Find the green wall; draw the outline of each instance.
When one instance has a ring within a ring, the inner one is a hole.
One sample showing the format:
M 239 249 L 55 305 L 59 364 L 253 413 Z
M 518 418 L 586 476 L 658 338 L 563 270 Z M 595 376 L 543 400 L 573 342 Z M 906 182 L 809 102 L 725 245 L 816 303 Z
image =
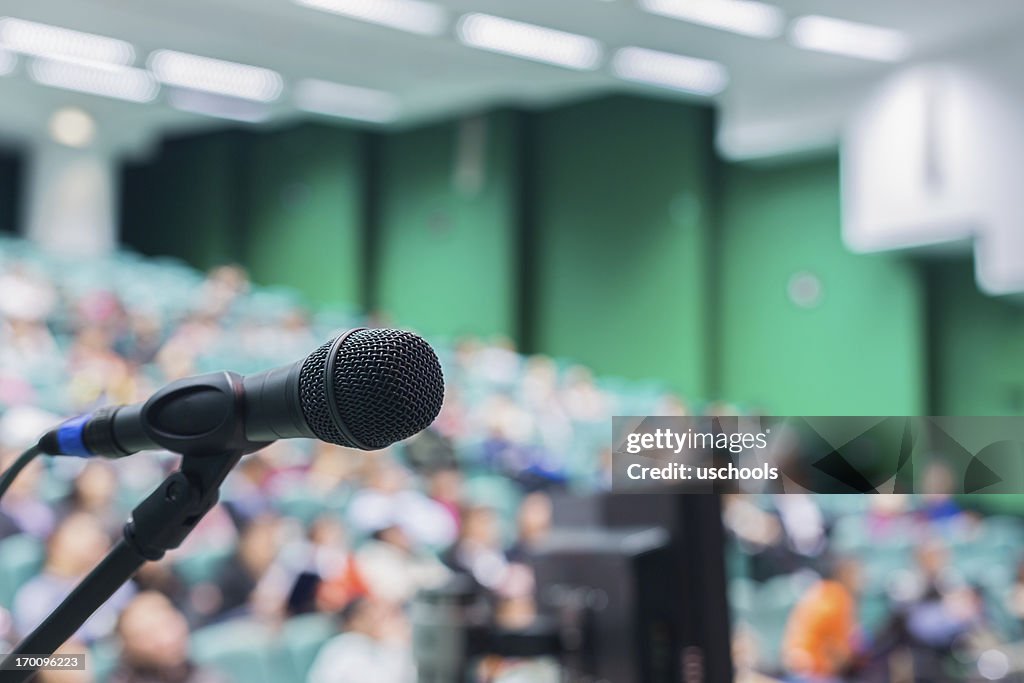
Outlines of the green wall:
M 17 231 L 17 222 L 19 217 L 21 189 L 23 185 L 21 181 L 23 165 L 22 157 L 16 150 L 0 149 L 0 233 L 13 233 Z
M 124 178 L 124 241 L 145 253 L 177 255 L 202 268 L 229 261 L 246 263 L 257 282 L 295 286 L 316 302 L 379 309 L 397 323 L 437 336 L 512 335 L 524 348 L 583 362 L 601 374 L 665 381 L 690 399 L 723 399 L 781 414 L 1002 414 L 1024 410 L 1024 366 L 1015 356 L 1024 339 L 1024 318 L 1016 306 L 978 293 L 967 259 L 921 266 L 905 256 L 854 256 L 841 243 L 838 165 L 834 157 L 761 166 L 728 164 L 712 154 L 713 116 L 710 108 L 634 97 L 610 97 L 531 113 L 504 111 L 486 114 L 482 131 L 459 121 L 374 134 L 344 126 L 311 123 L 282 130 L 236 131 L 169 140 L 151 162 L 127 166 Z M 820 305 L 804 309 L 789 300 L 787 283 L 799 271 L 817 275 L 824 289 Z M 4 204 L 7 168 L 0 157 L 0 230 L 15 220 Z M 477 188 L 456 182 L 457 169 L 467 165 L 482 170 Z
M 316 303 L 344 303 L 356 308 L 361 299 L 363 246 L 361 229 L 363 188 L 360 140 L 356 132 L 335 127 L 308 125 L 256 138 L 245 157 L 245 233 L 243 262 L 248 266 L 255 281 L 263 283 L 286 283 L 302 292 Z
M 379 175 L 378 232 L 374 236 L 377 259 L 375 307 L 400 323 L 429 333 L 448 336 L 514 334 L 517 300 L 515 281 L 518 118 L 510 112 L 487 115 L 475 133 L 455 122 L 389 135 L 382 140 Z M 459 166 L 460 143 L 466 166 L 483 169 L 476 184 L 458 182 L 455 171 Z
M 122 240 L 144 254 L 177 256 L 202 269 L 229 262 L 245 263 L 256 283 L 290 285 L 316 303 L 343 303 L 357 307 L 361 294 L 362 147 L 358 132 L 329 126 L 309 124 L 288 129 L 258 133 L 235 131 L 165 141 L 155 161 L 129 166 L 123 177 Z
M 838 161 L 833 158 L 771 167 L 726 166 L 723 173 L 720 260 L 721 369 L 719 395 L 762 407 L 773 414 L 820 415 L 921 414 L 925 408 L 924 303 L 918 269 L 911 261 L 896 256 L 852 255 L 841 242 Z M 791 303 L 788 292 L 789 279 L 797 272 L 809 272 L 820 278 L 822 297 L 817 307 L 804 308 Z
M 708 391 L 706 316 L 709 218 L 708 179 L 712 127 L 710 110 L 661 101 L 615 98 L 576 105 L 544 113 L 537 122 L 535 190 L 536 199 L 534 266 L 537 294 L 532 301 L 535 347 L 549 354 L 573 358 L 604 374 L 664 379 L 689 397 L 705 397 Z
M 241 249 L 238 180 L 242 167 L 238 158 L 250 140 L 241 133 L 230 132 L 168 140 L 162 146 L 155 161 L 127 166 L 122 179 L 121 236 L 123 241 L 142 253 L 150 255 L 168 255 L 181 258 L 202 269 L 226 263 L 243 261 L 245 255 Z
M 929 293 L 930 343 L 932 358 L 932 377 L 933 413 L 943 415 L 1021 415 L 1024 411 L 1024 314 L 1020 303 L 986 296 L 976 287 L 972 258 L 966 257 L 953 260 L 930 261 L 925 269 Z

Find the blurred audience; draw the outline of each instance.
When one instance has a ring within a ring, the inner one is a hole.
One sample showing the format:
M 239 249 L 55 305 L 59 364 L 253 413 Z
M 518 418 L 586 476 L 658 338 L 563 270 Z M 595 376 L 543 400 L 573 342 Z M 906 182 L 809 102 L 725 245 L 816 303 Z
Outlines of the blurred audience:
M 282 521 L 276 515 L 268 514 L 252 520 L 242 532 L 235 555 L 223 564 L 215 582 L 217 591 L 211 602 L 211 615 L 216 618 L 235 616 L 254 610 L 269 614 L 277 614 L 283 609 L 286 587 L 283 582 L 270 576 L 268 571 L 275 561 L 282 546 Z
M 45 562 L 40 573 L 19 589 L 14 602 L 13 614 L 16 630 L 22 634 L 30 633 L 67 596 L 83 577 L 99 563 L 110 546 L 110 539 L 96 518 L 82 512 L 76 512 L 63 519 L 47 542 Z M 111 634 L 120 611 L 132 596 L 134 589 L 130 583 L 118 590 L 83 626 L 76 637 L 89 644 Z
M 505 552 L 497 513 L 491 508 L 483 506 L 476 506 L 465 509 L 462 515 L 459 537 L 449 550 L 442 555 L 442 559 L 449 568 L 458 573 L 468 576 L 483 591 L 495 590 L 505 580 L 509 566 L 508 558 Z
M 24 533 L 40 539 L 46 539 L 53 530 L 56 519 L 55 510 L 37 495 L 43 475 L 43 464 L 37 460 L 23 469 L 0 501 L 0 510 L 7 521 L 9 532 Z M 5 470 L 12 465 L 17 455 L 13 450 L 0 455 L 0 469 Z
M 308 679 L 309 683 L 363 683 L 370 680 L 376 683 L 416 683 L 416 672 L 409 645 L 410 633 L 408 622 L 400 610 L 386 601 L 366 597 L 353 600 L 339 615 L 340 634 L 328 642 L 322 649 L 313 666 Z
M 842 680 L 844 676 L 855 668 L 860 644 L 857 611 L 857 597 L 860 581 L 860 567 L 854 560 L 846 558 L 836 562 L 823 572 L 822 578 L 811 586 L 795 605 L 787 624 L 783 642 L 785 668 L 800 680 L 809 683 L 830 683 Z
M 164 595 L 154 592 L 143 592 L 134 597 L 121 614 L 117 626 L 117 635 L 122 649 L 116 668 L 109 678 L 110 683 L 221 683 L 226 680 L 215 673 L 198 666 L 189 659 L 189 629 L 185 618 Z
M 116 622 L 121 653 L 112 681 L 214 681 L 188 662 L 185 629 L 233 619 L 262 619 L 274 624 L 303 613 L 343 613 L 344 630 L 312 676 L 313 680 L 340 680 L 334 658 L 356 661 L 357 680 L 408 680 L 411 675 L 404 611 L 419 588 L 439 586 L 456 571 L 472 577 L 503 623 L 525 625 L 535 617 L 532 574 L 525 563 L 551 524 L 551 500 L 542 490 L 574 476 L 587 487 L 601 482 L 594 465 L 603 461 L 604 426 L 616 403 L 584 367 L 564 368 L 548 357 L 522 358 L 507 338 L 488 341 L 466 340 L 451 349 L 439 348 L 448 381 L 447 400 L 434 428 L 384 453 L 367 453 L 316 442 L 282 442 L 244 459 L 223 487 L 222 498 L 179 549 L 160 562 L 147 564 L 80 632 L 82 643 L 110 643 Z M 184 267 L 118 255 L 108 261 L 51 261 L 23 242 L 0 242 L 0 431 L 0 467 L 7 467 L 41 426 L 104 403 L 139 401 L 164 383 L 190 374 L 226 368 L 247 372 L 297 359 L 342 328 L 367 322 L 350 316 L 309 311 L 294 297 L 253 287 L 242 267 L 216 267 L 204 278 Z M 102 557 L 134 506 L 176 462 L 174 457 L 161 456 L 128 462 L 34 463 L 19 477 L 0 505 L 0 540 L 16 536 L 23 553 L 45 542 L 43 567 L 18 590 L 10 615 L 0 609 L 0 641 L 11 641 L 31 630 Z M 520 483 L 495 501 L 471 492 L 472 479 L 501 473 Z M 35 555 L 1 558 L 29 568 Z M 509 545 L 502 530 L 516 525 L 516 536 Z M 651 410 L 665 396 L 647 397 Z
M 87 656 L 85 667 L 81 669 L 57 669 L 40 671 L 33 680 L 33 683 L 94 683 L 97 679 L 90 666 L 90 662 Z M 53 654 L 58 657 L 68 655 L 81 655 L 84 650 L 81 643 L 72 640 L 58 648 Z
M 289 616 L 319 610 L 337 611 L 354 599 L 367 593 L 366 585 L 348 542 L 346 528 L 340 520 L 330 516 L 322 516 L 311 523 L 305 535 L 283 545 L 271 567 L 267 571 L 265 580 L 286 589 L 285 610 Z
M 385 458 L 378 458 L 373 465 L 364 485 L 355 494 L 349 506 L 348 520 L 356 531 L 365 533 L 393 524 L 399 526 L 412 544 L 433 547 L 444 547 L 451 543 L 455 536 L 457 526 L 451 515 L 450 508 L 413 487 L 408 472 L 398 465 Z
M 547 536 L 551 529 L 553 521 L 553 506 L 551 498 L 548 494 L 542 491 L 536 491 L 529 494 L 522 500 L 517 516 L 517 535 L 515 541 L 509 549 L 507 554 L 511 562 L 528 563 L 537 547 Z
M 530 558 L 552 525 L 552 491 L 608 489 L 611 458 L 606 435 L 609 416 L 736 410 L 730 406 L 700 407 L 663 391 L 595 378 L 588 370 L 541 356 L 521 357 L 507 339 L 467 339 L 438 347 L 447 380 L 445 406 L 432 429 L 378 454 L 354 451 L 318 442 L 285 441 L 245 458 L 223 487 L 222 502 L 202 520 L 182 548 L 160 563 L 147 565 L 78 635 L 84 647 L 117 647 L 114 681 L 194 682 L 220 679 L 188 661 L 187 629 L 232 619 L 257 620 L 279 629 L 303 618 L 340 614 L 340 632 L 321 653 L 308 677 L 311 683 L 413 680 L 406 614 L 416 590 L 439 585 L 456 573 L 471 576 L 502 626 L 527 626 L 538 613 Z M 877 495 L 850 513 L 818 496 L 726 495 L 724 521 L 745 580 L 765 595 L 742 615 L 751 627 L 737 630 L 735 648 L 738 679 L 758 682 L 786 674 L 808 681 L 839 680 L 855 668 L 861 681 L 892 680 L 874 670 L 897 671 L 906 680 L 929 680 L 931 662 L 947 668 L 976 661 L 981 649 L 1024 637 L 1024 567 L 1012 572 L 1024 543 L 1019 519 L 1001 541 L 986 541 L 992 530 L 947 494 L 950 472 L 938 465 L 922 473 L 925 496 Z M 309 310 L 294 295 L 253 286 L 239 266 L 217 268 L 204 277 L 181 265 L 119 254 L 106 261 L 53 261 L 24 244 L 0 239 L 0 465 L 5 468 L 43 425 L 103 403 L 139 401 L 170 379 L 221 369 L 250 372 L 296 360 L 343 328 L 378 322 L 331 309 Z M 26 469 L 0 503 L 0 542 L 14 542 L 0 559 L 0 578 L 19 588 L 8 613 L 0 606 L 0 650 L 33 628 L 104 554 L 130 511 L 176 463 L 175 456 L 156 454 L 112 463 L 38 462 Z M 542 680 L 523 662 L 488 661 L 482 672 L 491 680 Z M 843 561 L 821 570 L 838 549 L 855 550 L 863 566 Z M 967 549 L 987 544 L 1002 554 L 976 558 Z M 88 681 L 90 675 L 49 676 L 48 680 Z M 998 619 L 1001 608 L 1010 614 L 1010 625 Z
M 1008 606 L 1013 617 L 1020 623 L 1024 623 L 1024 559 L 1018 559 L 1010 592 Z
M 731 653 L 734 670 L 734 683 L 778 683 L 779 680 L 765 675 L 759 670 L 761 666 L 761 658 L 756 634 L 752 632 L 749 626 L 743 623 L 734 625 L 733 630 Z
M 393 524 L 374 532 L 369 540 L 363 544 L 357 553 L 357 561 L 361 573 L 365 578 L 370 594 L 377 598 L 395 603 L 406 603 L 421 589 L 437 587 L 448 578 L 449 572 L 434 554 L 417 548 L 401 526 Z
M 74 480 L 71 490 L 58 509 L 59 516 L 63 517 L 78 512 L 90 515 L 98 521 L 112 539 L 119 536 L 126 521 L 126 516 L 117 504 L 116 497 L 118 486 L 117 473 L 109 462 L 101 460 L 90 460 Z
M 19 533 L 22 531 L 20 525 L 8 514 L 4 510 L 0 509 L 0 540 Z M 0 470 L 6 466 L 2 463 L 0 463 Z

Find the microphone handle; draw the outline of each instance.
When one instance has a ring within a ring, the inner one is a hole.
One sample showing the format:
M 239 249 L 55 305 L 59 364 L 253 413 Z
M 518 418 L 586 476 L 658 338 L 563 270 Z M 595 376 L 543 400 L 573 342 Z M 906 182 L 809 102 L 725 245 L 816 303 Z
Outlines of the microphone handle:
M 300 377 L 304 359 L 290 364 L 246 376 L 242 380 L 244 408 L 244 435 L 250 442 L 268 442 L 286 438 L 317 438 L 307 422 L 301 407 L 300 394 Z
M 69 420 L 43 436 L 39 443 L 44 452 L 53 455 L 97 456 L 119 458 L 144 450 L 167 450 L 185 455 L 206 456 L 229 450 L 251 452 L 278 438 L 296 436 L 313 436 L 310 431 L 294 424 L 301 412 L 298 399 L 297 380 L 298 371 L 286 366 L 247 378 L 254 396 L 246 397 L 246 379 L 233 372 L 218 372 L 177 380 L 163 387 L 143 403 L 102 408 L 91 414 Z M 294 400 L 285 394 L 291 383 L 295 383 Z M 261 440 L 247 438 L 247 428 Z M 247 420 L 247 412 L 255 416 Z

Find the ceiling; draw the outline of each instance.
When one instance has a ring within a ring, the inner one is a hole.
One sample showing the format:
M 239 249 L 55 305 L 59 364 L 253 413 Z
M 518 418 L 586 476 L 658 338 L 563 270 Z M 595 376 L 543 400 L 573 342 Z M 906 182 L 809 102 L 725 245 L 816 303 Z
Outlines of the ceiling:
M 0 0 L 0 14 L 123 39 L 135 45 L 135 64 L 142 67 L 150 51 L 166 48 L 271 68 L 284 76 L 284 93 L 272 106 L 271 122 L 311 116 L 295 110 L 289 86 L 306 77 L 392 92 L 399 98 L 401 115 L 392 125 L 402 126 L 502 105 L 539 106 L 601 93 L 640 92 L 687 99 L 695 97 L 618 80 L 607 67 L 607 56 L 617 47 L 637 46 L 714 60 L 727 66 L 731 84 L 715 98 L 723 110 L 723 120 L 747 126 L 767 125 L 781 112 L 844 108 L 843 94 L 885 75 L 894 65 L 797 49 L 783 37 L 766 41 L 645 13 L 631 0 L 436 0 L 448 10 L 449 29 L 438 37 L 417 35 L 329 14 L 283 0 Z M 857 0 L 775 0 L 789 18 L 816 13 L 898 29 L 910 37 L 912 61 L 950 54 L 1005 37 L 1024 27 L 1024 3 L 1019 0 L 985 0 L 983 13 L 978 0 Z M 0 76 L 0 135 L 29 139 L 44 137 L 47 118 L 59 107 L 74 104 L 94 114 L 104 144 L 119 149 L 139 148 L 163 133 L 225 125 L 223 121 L 172 109 L 163 93 L 152 103 L 129 103 L 40 86 L 28 79 L 24 57 L 11 75 Z M 596 71 L 576 71 L 473 49 L 455 40 L 454 21 L 465 12 L 483 12 L 590 36 L 604 45 L 605 59 Z M 813 133 L 813 124 L 797 126 Z

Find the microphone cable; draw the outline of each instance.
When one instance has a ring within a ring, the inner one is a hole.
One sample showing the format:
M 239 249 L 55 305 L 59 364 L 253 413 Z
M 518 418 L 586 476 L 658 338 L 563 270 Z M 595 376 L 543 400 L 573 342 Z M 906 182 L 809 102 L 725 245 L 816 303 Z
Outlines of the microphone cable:
M 42 451 L 38 443 L 22 453 L 7 470 L 0 474 L 0 498 L 1 500 L 20 472 L 34 460 L 38 456 L 42 454 Z

